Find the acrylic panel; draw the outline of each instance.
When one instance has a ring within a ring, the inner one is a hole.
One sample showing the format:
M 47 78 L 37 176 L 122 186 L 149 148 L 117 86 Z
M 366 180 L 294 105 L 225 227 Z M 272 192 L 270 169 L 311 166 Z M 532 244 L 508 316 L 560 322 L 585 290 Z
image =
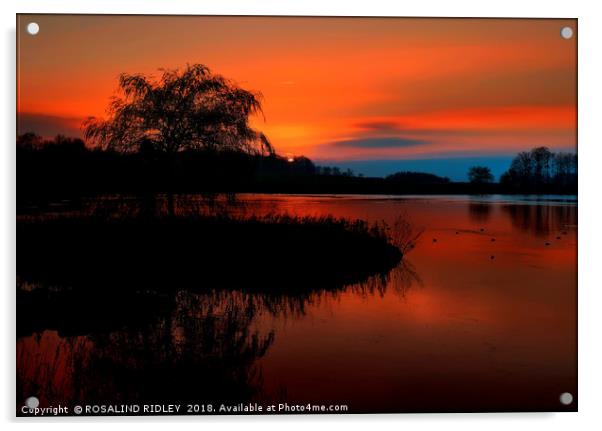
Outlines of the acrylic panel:
M 63 15 L 17 15 L 17 255 L 16 414 L 20 416 L 80 415 L 329 414 L 383 413 L 577 411 L 577 19 L 550 19 Z

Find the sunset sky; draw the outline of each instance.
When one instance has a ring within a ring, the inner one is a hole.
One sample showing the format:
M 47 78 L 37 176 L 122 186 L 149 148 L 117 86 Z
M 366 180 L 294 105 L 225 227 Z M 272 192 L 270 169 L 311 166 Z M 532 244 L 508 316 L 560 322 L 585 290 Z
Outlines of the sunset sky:
M 157 74 L 159 68 L 176 68 L 200 62 L 245 88 L 263 93 L 265 118 L 255 118 L 252 123 L 269 137 L 279 154 L 307 156 L 322 164 L 340 165 L 368 175 L 385 175 L 398 170 L 422 170 L 462 180 L 469 166 L 476 163 L 490 166 L 496 176 L 506 169 L 513 154 L 543 144 L 555 150 L 576 151 L 576 37 L 566 41 L 559 33 L 565 25 L 576 31 L 576 20 L 338 18 L 77 16 L 21 15 L 19 19 L 18 74 L 18 133 L 33 131 L 46 137 L 60 133 L 79 137 L 82 118 L 102 115 L 115 89 L 120 72 Z M 31 37 L 24 29 L 31 20 L 40 24 L 40 34 Z

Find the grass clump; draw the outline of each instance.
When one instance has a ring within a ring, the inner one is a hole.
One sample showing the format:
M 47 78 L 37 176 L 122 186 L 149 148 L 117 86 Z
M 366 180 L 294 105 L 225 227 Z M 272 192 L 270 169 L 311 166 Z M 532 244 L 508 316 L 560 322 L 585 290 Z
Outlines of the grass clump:
M 80 216 L 18 221 L 17 273 L 24 281 L 73 289 L 112 291 L 161 291 L 179 289 L 198 289 L 235 288 L 249 290 L 283 291 L 299 289 L 334 288 L 361 281 L 372 275 L 387 272 L 400 262 L 404 249 L 398 245 L 388 226 L 382 223 L 370 224 L 361 220 L 350 220 L 331 217 L 302 217 L 272 214 L 263 216 L 237 216 L 133 217 L 116 217 Z

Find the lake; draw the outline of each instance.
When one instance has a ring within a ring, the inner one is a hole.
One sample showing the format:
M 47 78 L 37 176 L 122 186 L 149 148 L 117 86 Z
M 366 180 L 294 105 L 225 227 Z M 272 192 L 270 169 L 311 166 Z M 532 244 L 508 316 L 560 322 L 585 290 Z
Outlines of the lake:
M 390 274 L 335 290 L 309 288 L 307 292 L 288 293 L 285 279 L 281 295 L 253 293 L 244 289 L 197 293 L 183 285 L 170 306 L 152 313 L 144 319 L 107 331 L 63 333 L 53 327 L 17 338 L 17 400 L 36 394 L 43 404 L 162 402 L 174 401 L 208 403 L 229 402 L 347 404 L 349 412 L 500 411 L 575 410 L 577 389 L 577 200 L 575 196 L 376 196 L 342 195 L 248 195 L 240 195 L 229 210 L 251 214 L 286 213 L 298 215 L 323 215 L 392 223 L 401 215 L 423 232 L 416 246 Z M 560 405 L 559 395 L 570 391 L 576 398 L 571 406 Z M 181 199 L 183 206 L 197 198 L 189 196 Z M 110 316 L 112 308 L 101 311 Z

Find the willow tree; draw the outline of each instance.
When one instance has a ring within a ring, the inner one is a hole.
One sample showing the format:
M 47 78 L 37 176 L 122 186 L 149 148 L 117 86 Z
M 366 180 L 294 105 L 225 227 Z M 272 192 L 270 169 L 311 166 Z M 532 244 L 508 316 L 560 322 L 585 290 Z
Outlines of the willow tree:
M 273 154 L 273 148 L 265 135 L 250 126 L 250 116 L 262 114 L 261 94 L 242 89 L 230 80 L 212 72 L 209 68 L 201 64 L 188 65 L 184 70 L 164 70 L 158 79 L 140 74 L 120 74 L 117 93 L 108 106 L 106 119 L 88 118 L 84 124 L 84 135 L 87 140 L 98 147 L 125 152 L 135 152 L 143 144 L 163 153 L 172 161 L 179 151 L 194 149 L 203 149 L 219 151 L 237 151 L 252 154 Z M 169 211 L 173 216 L 173 191 L 170 185 L 168 192 Z

